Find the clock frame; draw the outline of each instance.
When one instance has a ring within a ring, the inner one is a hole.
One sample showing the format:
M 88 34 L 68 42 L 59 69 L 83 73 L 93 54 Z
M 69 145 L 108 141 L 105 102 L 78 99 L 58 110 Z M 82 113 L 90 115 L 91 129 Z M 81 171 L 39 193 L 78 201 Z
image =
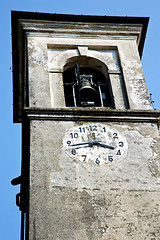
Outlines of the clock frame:
M 85 124 L 76 126 L 68 130 L 65 135 L 63 142 L 63 144 L 65 151 L 70 157 L 76 161 L 81 161 L 79 162 L 94 164 L 98 165 L 103 164 L 109 164 L 116 161 L 119 161 L 126 152 L 128 148 L 128 145 L 125 136 L 117 130 L 108 126 L 104 124 L 100 124 L 93 123 L 91 124 Z

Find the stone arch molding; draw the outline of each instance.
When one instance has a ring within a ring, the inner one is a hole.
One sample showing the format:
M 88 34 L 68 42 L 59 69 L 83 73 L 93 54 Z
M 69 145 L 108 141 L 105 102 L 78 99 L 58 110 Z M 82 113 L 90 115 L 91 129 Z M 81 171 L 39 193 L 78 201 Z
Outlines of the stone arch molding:
M 109 71 L 119 71 L 120 69 L 118 58 L 118 55 L 116 50 L 96 50 L 88 49 L 88 47 L 83 47 L 86 49 L 83 49 L 79 47 L 80 48 L 74 49 L 67 49 L 54 50 L 50 52 L 51 55 L 50 60 L 51 58 L 50 67 L 50 72 L 63 72 L 64 69 L 70 59 L 76 57 L 80 57 L 80 56 L 84 58 L 90 58 L 98 60 L 103 66 L 105 65 Z
M 109 76 L 111 87 L 112 85 L 112 92 L 114 100 L 115 108 L 122 109 L 126 108 L 122 91 L 122 87 L 119 80 L 117 86 L 117 79 L 119 79 L 119 73 L 121 73 L 120 63 L 119 62 L 118 53 L 117 49 L 112 49 L 110 50 L 106 49 L 102 50 L 96 49 L 90 49 L 86 47 L 81 46 L 81 47 L 66 49 L 65 48 L 49 49 L 49 68 L 50 76 L 49 80 L 50 84 L 51 104 L 52 107 L 65 107 L 65 100 L 63 88 L 63 72 L 68 69 L 73 67 L 75 65 L 76 61 L 80 62 L 83 67 L 90 67 L 100 71 L 104 76 Z M 88 63 L 85 65 L 85 61 Z M 83 63 L 80 61 L 84 61 Z

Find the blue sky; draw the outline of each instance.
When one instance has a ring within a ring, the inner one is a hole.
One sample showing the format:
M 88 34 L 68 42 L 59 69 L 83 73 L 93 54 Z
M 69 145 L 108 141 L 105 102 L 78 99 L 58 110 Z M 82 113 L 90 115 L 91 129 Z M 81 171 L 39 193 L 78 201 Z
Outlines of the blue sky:
M 0 207 L 1 211 L 0 218 L 0 235 L 2 240 L 16 240 L 20 239 L 20 213 L 15 204 L 15 196 L 19 191 L 19 186 L 13 187 L 9 182 L 20 174 L 21 158 L 21 124 L 13 124 L 12 121 L 12 73 L 11 68 L 12 64 L 11 33 L 11 10 L 53 13 L 72 14 L 106 15 L 111 16 L 129 16 L 150 17 L 150 20 L 142 58 L 142 63 L 145 76 L 149 92 L 152 93 L 152 97 L 155 102 L 154 106 L 156 109 L 160 109 L 160 96 L 159 92 L 160 88 L 160 44 L 160 16 L 159 12 L 160 8 L 160 0 L 135 0 L 131 1 L 123 0 L 83 0 L 79 1 L 71 0 L 26 0 L 5 0 L 1 3 L 0 10 L 0 27 L 1 31 L 0 46 L 0 69 L 1 77 L 0 81 L 1 85 L 0 90 L 0 105 L 1 113 L 0 122 L 1 120 L 0 129 L 1 134 L 0 139 L 1 152 L 0 185 L 1 190 Z

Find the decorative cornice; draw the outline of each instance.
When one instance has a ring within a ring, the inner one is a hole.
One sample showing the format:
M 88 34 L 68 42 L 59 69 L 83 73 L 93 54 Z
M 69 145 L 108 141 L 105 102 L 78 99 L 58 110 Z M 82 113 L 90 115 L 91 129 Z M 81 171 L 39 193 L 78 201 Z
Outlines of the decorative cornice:
M 12 34 L 17 38 L 17 31 L 20 31 L 34 33 L 57 33 L 64 34 L 65 32 L 68 34 L 72 33 L 88 34 L 101 36 L 99 35 L 113 35 L 133 36 L 137 36 L 137 39 L 139 47 L 140 55 L 142 54 L 143 47 L 146 33 L 148 24 L 149 18 L 145 17 L 140 17 L 106 16 L 84 15 L 57 14 L 41 13 L 34 12 L 30 12 L 12 11 Z
M 126 39 L 127 37 L 131 38 L 133 36 L 137 38 L 137 42 L 139 45 L 143 25 L 141 24 L 122 24 L 114 23 L 114 25 L 110 23 L 104 23 L 74 22 L 56 22 L 44 21 L 44 22 L 37 20 L 23 20 L 23 19 L 19 21 L 20 25 L 27 34 L 32 35 L 45 35 L 49 36 L 54 34 L 54 36 L 56 35 L 60 36 L 62 35 L 66 35 L 70 37 L 73 35 L 77 35 L 80 37 L 84 37 L 84 36 L 88 38 L 93 37 L 91 38 L 96 38 L 96 36 L 99 38 L 110 38 L 108 37 L 117 38 L 115 37 Z
M 29 108 L 24 108 L 23 117 L 24 118 L 26 118 L 30 120 L 44 120 L 65 121 L 93 121 L 99 122 L 97 121 L 108 122 L 139 122 L 143 123 L 145 122 L 152 123 L 157 123 L 158 127 L 159 126 L 160 116 L 160 111 L 156 110 L 144 110 L 146 111 L 140 110 L 116 110 L 105 108 L 63 108 L 51 109 Z

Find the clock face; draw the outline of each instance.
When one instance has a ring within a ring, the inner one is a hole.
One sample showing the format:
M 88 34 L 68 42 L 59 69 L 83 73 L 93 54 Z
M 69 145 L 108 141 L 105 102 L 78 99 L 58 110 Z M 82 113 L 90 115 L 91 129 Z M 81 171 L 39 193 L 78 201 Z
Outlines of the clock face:
M 114 129 L 108 126 L 101 124 L 85 124 L 87 125 L 82 125 L 71 128 L 70 130 L 66 132 L 63 143 L 66 153 L 77 161 L 86 162 L 90 163 L 91 162 L 98 165 L 101 164 L 108 164 L 118 160 L 124 155 L 127 150 L 128 147 L 127 142 L 125 138 L 121 133 Z

